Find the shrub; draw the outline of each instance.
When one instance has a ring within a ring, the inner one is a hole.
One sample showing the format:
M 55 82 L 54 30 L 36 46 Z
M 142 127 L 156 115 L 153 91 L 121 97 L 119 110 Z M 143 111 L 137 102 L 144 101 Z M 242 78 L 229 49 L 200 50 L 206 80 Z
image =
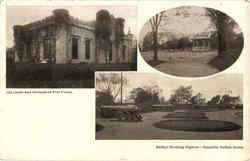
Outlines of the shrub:
M 93 79 L 94 77 L 94 69 L 93 65 L 87 64 L 12 64 L 7 66 L 7 80 L 26 81 L 34 80 L 43 81 L 47 81 L 72 80 L 78 80 Z

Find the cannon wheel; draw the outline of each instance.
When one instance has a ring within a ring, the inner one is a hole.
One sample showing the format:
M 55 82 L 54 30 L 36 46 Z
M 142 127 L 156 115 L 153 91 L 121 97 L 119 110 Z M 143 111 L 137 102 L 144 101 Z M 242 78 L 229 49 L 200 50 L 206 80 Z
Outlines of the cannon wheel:
M 115 116 L 118 120 L 122 121 L 126 120 L 126 115 L 123 113 L 125 112 L 117 111 L 115 115 Z
M 115 117 L 120 121 L 140 121 L 142 120 L 142 116 L 139 112 L 135 111 L 118 111 L 115 113 Z

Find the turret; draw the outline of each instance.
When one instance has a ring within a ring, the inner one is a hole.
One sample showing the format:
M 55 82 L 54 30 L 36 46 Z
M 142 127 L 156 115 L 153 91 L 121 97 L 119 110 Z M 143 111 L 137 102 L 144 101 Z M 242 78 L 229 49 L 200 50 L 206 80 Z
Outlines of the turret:
M 53 9 L 53 14 L 58 17 L 65 17 L 63 16 L 68 17 L 69 15 L 69 11 L 65 9 L 55 9 L 54 11 Z
M 57 10 L 53 10 L 53 14 L 56 18 L 57 21 L 62 22 L 66 20 L 67 21 L 69 19 L 70 15 L 69 16 L 69 11 L 65 9 L 55 9 Z
M 133 34 L 131 32 L 130 27 L 127 34 L 128 39 L 132 40 L 133 38 Z
M 23 26 L 19 25 L 15 25 L 13 28 L 14 32 L 14 37 L 15 39 L 19 39 L 21 36 L 22 31 L 23 33 Z

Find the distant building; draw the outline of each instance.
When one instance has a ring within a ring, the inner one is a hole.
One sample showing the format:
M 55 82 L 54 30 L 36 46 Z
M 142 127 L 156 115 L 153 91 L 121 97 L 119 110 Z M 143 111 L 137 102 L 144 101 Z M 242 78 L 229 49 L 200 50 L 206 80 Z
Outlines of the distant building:
M 115 32 L 116 22 L 117 19 L 113 16 L 111 16 L 112 27 L 111 46 L 108 52 L 101 50 L 97 43 L 95 35 L 95 21 L 91 22 L 85 22 L 78 19 L 72 17 L 67 10 L 63 9 L 56 9 L 51 16 L 45 18 L 45 19 L 24 25 L 23 26 L 19 25 L 14 26 L 15 55 L 15 62 L 30 62 L 45 63 L 49 62 L 54 63 L 131 63 L 135 60 L 133 60 L 132 50 L 133 36 L 130 31 L 124 36 L 122 44 L 118 46 L 115 45 L 116 36 Z
M 212 32 L 203 32 L 201 33 L 196 35 L 191 39 L 192 41 L 192 50 L 195 51 L 207 51 L 211 50 L 211 43 L 212 39 L 211 41 Z
M 233 96 L 229 98 L 229 100 L 228 104 L 229 104 L 233 107 L 231 108 L 235 108 L 237 106 L 242 104 L 241 100 L 239 96 L 235 97 L 234 98 Z

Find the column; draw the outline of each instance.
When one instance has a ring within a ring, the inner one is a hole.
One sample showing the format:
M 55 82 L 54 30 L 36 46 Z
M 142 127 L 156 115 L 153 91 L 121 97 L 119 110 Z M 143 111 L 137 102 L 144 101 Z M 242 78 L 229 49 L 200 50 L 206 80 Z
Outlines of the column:
M 40 50 L 39 54 L 40 60 L 41 62 L 44 58 L 44 44 L 42 43 L 44 43 L 41 39 L 39 42 Z
M 210 40 L 209 38 L 207 42 L 208 44 L 208 49 L 210 50 L 211 49 L 210 44 Z

